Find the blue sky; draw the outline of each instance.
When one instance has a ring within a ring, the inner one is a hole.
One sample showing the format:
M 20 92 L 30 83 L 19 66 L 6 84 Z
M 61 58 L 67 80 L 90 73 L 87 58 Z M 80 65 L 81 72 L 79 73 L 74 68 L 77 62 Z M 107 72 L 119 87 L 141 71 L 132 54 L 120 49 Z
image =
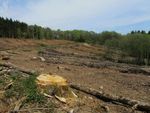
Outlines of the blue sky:
M 116 31 L 122 33 L 126 33 L 131 31 L 132 30 L 146 30 L 146 31 L 150 30 L 150 0 L 0 0 L 0 16 L 11 18 L 26 22 L 26 23 L 31 24 L 35 24 L 40 25 L 44 27 L 49 27 L 53 29 L 59 29 L 66 30 L 79 29 L 98 32 L 106 31 L 107 30 L 112 31 Z

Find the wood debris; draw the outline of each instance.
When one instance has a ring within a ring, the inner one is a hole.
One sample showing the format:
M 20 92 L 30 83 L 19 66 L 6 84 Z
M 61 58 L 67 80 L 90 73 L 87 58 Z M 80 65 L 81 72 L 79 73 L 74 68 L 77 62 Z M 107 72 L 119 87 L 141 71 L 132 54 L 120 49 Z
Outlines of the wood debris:
M 115 96 L 111 94 L 106 94 L 105 92 L 96 90 L 91 88 L 88 88 L 84 86 L 72 84 L 71 83 L 70 87 L 83 92 L 94 96 L 103 100 L 106 101 L 115 102 L 113 101 L 121 103 L 125 105 L 128 105 L 132 107 L 136 106 L 136 109 L 146 111 L 150 111 L 150 104 L 142 102 L 135 100 L 130 99 L 128 98 L 117 96 Z
M 52 96 L 45 93 L 43 93 L 44 96 L 50 98 L 52 98 Z
M 59 101 L 63 103 L 67 103 L 67 100 L 65 98 L 57 96 L 56 94 L 55 97 L 55 98 L 59 100 Z
M 26 97 L 23 97 L 15 103 L 15 107 L 13 111 L 17 111 L 20 110 L 20 109 L 23 104 L 23 103 L 26 99 Z

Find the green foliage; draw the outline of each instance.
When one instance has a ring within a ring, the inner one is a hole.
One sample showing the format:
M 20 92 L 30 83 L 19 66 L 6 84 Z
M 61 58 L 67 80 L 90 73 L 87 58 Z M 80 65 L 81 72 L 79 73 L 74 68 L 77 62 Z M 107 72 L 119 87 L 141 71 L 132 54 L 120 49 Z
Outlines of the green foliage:
M 11 19 L 5 18 L 7 19 L 0 17 L 0 37 L 16 38 L 29 38 L 40 39 L 45 38 L 49 39 L 53 36 L 52 35 L 51 29 L 47 28 L 43 28 L 39 26 L 35 25 L 31 26 L 29 26 L 25 23 L 24 22 L 14 21 Z
M 105 44 L 107 47 L 112 47 L 110 48 L 114 47 L 112 48 L 118 48 L 118 47 L 120 43 L 120 39 L 113 39 L 111 40 L 107 40 L 106 39 Z
M 0 84 L 3 84 L 3 80 L 0 80 Z
M 58 29 L 59 30 L 52 30 L 49 28 L 44 28 L 40 26 L 34 25 L 27 25 L 26 23 L 17 21 L 13 21 L 12 19 L 7 19 L 0 17 L 0 37 L 15 38 L 22 38 L 39 39 L 61 39 L 74 41 L 79 42 L 84 42 L 98 44 L 104 44 L 106 40 L 113 39 L 113 38 L 117 38 L 121 35 L 115 32 L 105 32 L 101 33 L 101 34 L 90 31 L 78 30 L 66 31 L 62 31 Z
M 14 83 L 13 82 L 13 86 L 10 89 L 6 90 L 5 95 L 8 98 L 15 97 L 19 98 L 25 96 L 27 97 L 27 102 L 34 102 L 43 103 L 45 99 L 43 95 L 42 96 L 38 90 L 36 83 L 36 75 L 32 75 L 26 78 L 22 78 L 20 77 L 16 74 L 11 76 L 13 76 L 13 78 L 12 79 Z
M 137 33 L 139 34 L 130 34 L 123 37 L 118 40 L 114 39 L 115 40 L 108 40 L 105 44 L 107 47 L 112 48 L 119 49 L 123 51 L 124 52 L 128 53 L 129 56 L 130 54 L 130 56 L 135 58 L 135 60 L 136 64 L 140 64 L 140 65 L 142 64 L 149 65 L 150 63 L 150 36 L 146 34 L 141 34 Z
M 27 98 L 25 99 L 27 100 L 23 101 L 23 105 L 22 107 L 27 105 L 27 106 L 32 104 L 34 106 L 30 106 L 32 107 L 36 106 L 37 107 L 43 107 L 48 109 L 42 110 L 41 111 L 45 113 L 54 113 L 55 107 L 56 109 L 55 103 L 54 103 L 40 93 L 37 87 L 36 83 L 36 79 L 37 75 L 24 76 L 20 75 L 23 73 L 16 71 L 12 71 L 7 77 L 3 76 L 0 79 L 0 90 L 4 91 L 3 90 L 10 82 L 11 81 L 13 82 L 12 86 L 5 90 L 4 96 L 3 99 L 6 100 L 13 100 L 12 102 L 8 102 L 12 105 L 13 102 L 17 102 L 17 100 L 19 100 L 25 97 Z
M 36 102 L 40 102 L 40 103 L 44 101 L 44 96 L 40 94 L 37 88 L 36 81 L 35 83 L 36 79 L 36 76 L 32 75 L 34 76 L 31 76 L 28 78 L 22 81 L 22 84 L 24 88 L 25 94 L 26 94 L 28 98 L 27 97 L 27 101 Z
M 115 32 L 111 32 L 105 31 L 106 32 L 102 32 L 100 35 L 100 44 L 105 44 L 106 41 L 109 40 L 117 39 L 121 37 L 121 35 Z

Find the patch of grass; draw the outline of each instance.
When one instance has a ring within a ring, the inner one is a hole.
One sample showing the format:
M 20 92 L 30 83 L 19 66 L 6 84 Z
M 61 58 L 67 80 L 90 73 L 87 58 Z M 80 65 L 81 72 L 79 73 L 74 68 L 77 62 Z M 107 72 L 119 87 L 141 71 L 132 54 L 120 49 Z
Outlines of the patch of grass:
M 1 79 L 0 80 L 0 90 L 2 90 L 5 83 L 5 80 Z
M 23 83 L 22 81 L 24 89 L 26 96 L 27 94 L 27 101 L 34 102 L 43 103 L 45 99 L 44 96 L 39 93 L 37 86 L 35 80 L 36 82 L 36 76 L 34 75 L 32 76 L 31 76 L 23 81 Z
M 5 97 L 7 98 L 10 98 L 14 96 L 16 96 L 14 90 L 13 89 L 9 89 L 11 90 L 7 90 L 5 93 Z
M 42 107 L 49 108 L 45 111 L 42 112 L 46 113 L 55 113 L 56 111 L 55 112 L 56 105 L 52 102 L 48 102 L 50 103 L 46 103 L 46 105 Z
M 10 77 L 9 79 L 13 80 L 13 84 L 11 88 L 6 90 L 5 93 L 5 98 L 8 99 L 12 99 L 12 98 L 16 100 L 17 100 L 23 97 L 26 97 L 25 103 L 27 106 L 31 104 L 35 106 L 47 108 L 49 109 L 42 111 L 45 113 L 54 113 L 55 108 L 55 104 L 51 101 L 48 101 L 46 97 L 40 93 L 38 86 L 37 88 L 36 79 L 37 75 L 35 74 L 36 75 L 31 75 L 28 77 L 23 77 L 18 73 L 13 73 Z
M 4 82 L 4 81 L 0 79 L 0 84 L 3 84 Z
M 19 77 L 20 73 L 16 72 L 14 72 L 10 74 L 12 75 L 10 77 L 13 81 L 17 81 L 15 80 L 19 79 L 20 75 Z
M 27 97 L 27 102 L 31 102 L 35 103 L 33 102 L 43 103 L 45 99 L 46 98 L 42 95 L 40 93 L 38 90 L 36 83 L 36 75 L 32 75 L 27 78 L 23 78 L 15 75 L 10 78 L 12 78 L 14 83 L 13 84 L 12 88 L 11 88 L 7 90 L 6 89 L 5 96 L 5 97 L 9 98 L 14 97 L 19 98 L 25 96 Z

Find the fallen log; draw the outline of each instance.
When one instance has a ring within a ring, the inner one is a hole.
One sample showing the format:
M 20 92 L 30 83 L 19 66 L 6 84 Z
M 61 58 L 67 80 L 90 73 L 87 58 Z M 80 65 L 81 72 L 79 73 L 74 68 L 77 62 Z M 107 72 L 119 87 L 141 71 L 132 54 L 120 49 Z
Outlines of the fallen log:
M 31 75 L 35 74 L 35 71 L 23 69 L 13 64 L 9 63 L 0 63 L 0 66 L 6 67 L 18 70 L 19 71 L 26 74 Z
M 122 73 L 130 73 L 133 74 L 131 73 L 136 74 L 143 74 L 149 76 L 150 76 L 150 72 L 147 71 L 141 68 L 137 68 L 131 67 L 133 68 L 127 68 L 118 70 Z
M 130 99 L 125 97 L 112 95 L 110 94 L 106 94 L 105 92 L 93 89 L 94 88 L 90 88 L 83 86 L 74 84 L 70 84 L 71 89 L 72 88 L 83 92 L 94 96 L 98 98 L 104 100 L 102 101 L 113 102 L 117 102 L 122 104 L 132 106 L 130 107 L 137 109 L 137 110 L 148 111 L 149 113 L 150 109 L 150 104 L 148 103 L 146 103 L 135 100 Z M 17 70 L 27 74 L 32 75 L 36 73 L 29 70 L 26 70 L 16 66 L 9 63 L 0 63 L 0 66 L 4 66 L 5 67 L 17 69 Z
M 136 107 L 135 109 L 143 111 L 150 111 L 150 104 L 142 102 L 135 100 L 134 100 L 127 98 L 113 95 L 104 93 L 103 91 L 99 91 L 91 88 L 88 88 L 84 86 L 73 84 L 71 84 L 70 87 L 72 88 L 83 92 L 94 96 L 98 98 L 104 100 L 102 101 L 113 102 L 119 102 L 119 103 L 133 107 L 137 106 Z

